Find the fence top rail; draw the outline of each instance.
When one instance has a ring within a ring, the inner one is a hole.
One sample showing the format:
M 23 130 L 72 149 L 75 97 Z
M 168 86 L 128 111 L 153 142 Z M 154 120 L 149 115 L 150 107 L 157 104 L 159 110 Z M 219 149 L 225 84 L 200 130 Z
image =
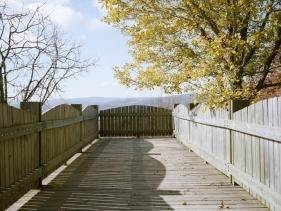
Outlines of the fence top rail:
M 83 121 L 94 119 L 98 117 L 98 114 L 93 114 L 95 115 L 80 116 L 63 119 L 54 120 L 38 122 L 29 124 L 24 124 L 16 126 L 4 128 L 0 128 L 0 142 L 5 140 L 22 136 L 34 133 L 48 129 L 56 128 L 65 126 L 77 123 Z
M 209 111 L 209 115 L 199 115 L 203 112 L 199 107 L 190 111 L 186 106 L 180 104 L 176 106 L 172 114 L 173 117 L 189 121 L 214 127 L 218 127 L 232 130 L 243 133 L 266 139 L 269 139 L 281 143 L 281 127 L 272 127 L 275 125 L 266 124 L 266 122 L 257 123 L 253 123 L 249 121 L 239 121 L 236 117 L 232 120 L 228 119 L 227 111 L 223 110 L 221 111 L 226 112 L 221 117 L 219 114 L 217 118 L 214 114 L 213 117 Z M 263 106 L 269 104 L 269 106 L 273 102 L 278 100 L 281 104 L 281 97 L 277 98 L 273 98 L 265 101 L 260 101 L 259 103 L 251 105 L 247 107 L 235 112 L 234 114 L 238 114 L 244 112 L 245 114 L 248 110 L 250 115 L 254 107 L 255 108 L 259 108 L 259 106 Z M 260 110 L 266 113 L 259 116 L 267 115 L 267 110 Z M 277 118 L 274 115 L 273 118 Z
M 103 111 L 108 111 L 113 109 L 116 110 L 121 109 L 121 111 L 123 107 L 123 109 L 130 108 L 149 108 L 157 110 L 158 113 L 158 111 L 165 112 L 172 112 L 172 110 L 170 109 L 159 107 L 154 106 L 140 105 L 130 105 L 128 106 L 124 106 L 112 108 L 106 109 L 101 110 L 101 113 L 105 112 Z M 144 111 L 147 112 L 156 112 L 154 111 L 150 110 L 152 111 Z M 130 113 L 134 112 L 133 110 L 132 112 L 128 112 Z
M 150 111 L 143 113 L 135 112 L 137 113 L 130 112 L 132 113 L 127 112 L 129 113 L 121 113 L 117 112 L 111 113 L 100 113 L 100 116 L 145 116 L 154 115 L 152 116 L 156 115 L 154 116 L 161 115 L 159 116 L 164 115 L 172 115 L 172 112 L 148 112 Z

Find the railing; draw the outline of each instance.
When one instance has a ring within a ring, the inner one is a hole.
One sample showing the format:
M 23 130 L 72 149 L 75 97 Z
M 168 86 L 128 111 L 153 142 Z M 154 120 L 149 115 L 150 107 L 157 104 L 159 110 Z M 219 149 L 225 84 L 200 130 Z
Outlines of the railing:
M 4 104 L 0 104 L 0 185 L 1 189 L 0 198 L 0 210 L 7 208 L 28 191 L 41 185 L 43 179 L 45 178 L 63 164 L 71 157 L 89 143 L 100 135 L 113 137 L 120 136 L 172 136 L 172 111 L 168 109 L 160 108 L 149 106 L 128 106 L 101 111 L 99 115 L 97 106 L 89 106 L 82 111 L 82 104 L 60 105 L 55 107 L 43 114 L 41 110 L 42 106 L 41 103 L 31 102 L 21 103 L 21 110 Z M 98 121 L 100 115 L 100 132 Z
M 207 110 L 203 113 L 203 108 L 199 105 L 195 107 L 191 104 L 187 107 L 179 105 L 173 110 L 174 133 L 177 138 L 205 160 L 227 175 L 233 184 L 239 184 L 273 210 L 281 210 L 281 102 L 281 98 L 274 98 L 249 106 L 247 101 L 230 101 L 228 111 L 221 109 Z M 83 110 L 80 104 L 70 105 L 60 105 L 41 115 L 41 103 L 21 103 L 21 110 L 0 103 L 0 185 L 1 189 L 0 200 L 0 210 L 4 210 L 29 190 L 40 185 L 42 180 L 99 135 L 98 120 L 98 106 L 89 106 Z M 101 136 L 138 136 L 142 135 L 161 136 L 171 135 L 171 111 L 159 108 L 140 106 L 130 106 L 103 111 L 100 113 L 101 127 Z
M 21 109 L 17 109 L 13 107 L 4 104 L 0 104 L 0 185 L 1 189 L 0 198 L 0 210 L 3 210 L 13 203 L 29 190 L 33 188 L 41 185 L 41 181 L 76 153 L 93 140 L 98 137 L 98 106 L 89 106 L 82 111 L 82 105 L 78 104 L 72 105 L 60 105 L 53 108 L 43 114 L 41 112 L 42 103 L 21 103 Z
M 136 137 L 145 136 L 172 136 L 173 131 L 172 126 L 172 111 L 169 109 L 161 108 L 152 106 L 135 105 L 131 106 L 127 106 L 109 109 L 100 111 L 100 136 L 105 137 L 138 136 Z
M 248 101 L 230 101 L 228 111 L 222 109 L 206 110 L 200 105 L 194 107 L 193 105 L 186 107 L 182 104 L 175 107 L 173 112 L 174 122 L 174 133 L 177 138 L 206 161 L 214 166 L 225 174 L 230 177 L 230 182 L 241 186 L 265 204 L 272 210 L 281 210 L 281 97 L 262 101 L 254 105 L 248 106 Z

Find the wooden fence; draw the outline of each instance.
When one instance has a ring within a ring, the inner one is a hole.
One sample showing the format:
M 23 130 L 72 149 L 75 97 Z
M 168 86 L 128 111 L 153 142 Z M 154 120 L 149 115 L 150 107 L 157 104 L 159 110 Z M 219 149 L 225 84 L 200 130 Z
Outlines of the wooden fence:
M 64 163 L 72 156 L 93 140 L 98 137 L 98 106 L 89 106 L 82 111 L 82 105 L 78 104 L 72 105 L 60 105 L 53 108 L 43 114 L 41 112 L 42 103 L 21 103 L 21 110 L 4 104 L 0 104 L 0 185 L 1 189 L 0 198 L 0 210 L 3 210 L 13 203 L 29 190 L 40 185 L 42 180 L 46 177 L 58 167 Z
M 128 106 L 116 108 L 105 110 L 100 111 L 100 137 L 109 137 L 132 136 L 138 136 L 136 137 L 145 136 L 171 136 L 173 131 L 172 128 L 172 111 L 168 109 L 150 106 L 133 105 L 135 106 Z
M 174 133 L 177 138 L 206 161 L 230 177 L 230 182 L 240 185 L 265 204 L 272 210 L 281 211 L 281 97 L 267 100 L 248 106 L 248 101 L 230 101 L 228 111 L 222 109 L 206 110 L 200 105 L 194 107 L 193 105 L 186 107 L 182 104 L 175 107 L 173 112 L 174 124 Z

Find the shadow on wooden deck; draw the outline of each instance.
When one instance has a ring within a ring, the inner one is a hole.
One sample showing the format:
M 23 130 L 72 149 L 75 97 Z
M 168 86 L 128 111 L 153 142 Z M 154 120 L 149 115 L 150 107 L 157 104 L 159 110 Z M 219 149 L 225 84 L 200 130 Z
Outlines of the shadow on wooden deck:
M 211 166 L 203 163 L 203 160 L 193 153 L 188 151 L 186 147 L 180 144 L 176 139 L 170 138 L 148 139 L 130 139 L 126 138 L 112 139 L 107 138 L 99 141 L 79 157 L 63 171 L 48 185 L 42 187 L 41 191 L 19 210 L 207 210 L 218 210 L 223 200 L 225 205 L 222 209 L 241 210 L 268 210 L 262 204 L 241 188 L 231 186 L 228 182 L 228 178 L 215 169 Z

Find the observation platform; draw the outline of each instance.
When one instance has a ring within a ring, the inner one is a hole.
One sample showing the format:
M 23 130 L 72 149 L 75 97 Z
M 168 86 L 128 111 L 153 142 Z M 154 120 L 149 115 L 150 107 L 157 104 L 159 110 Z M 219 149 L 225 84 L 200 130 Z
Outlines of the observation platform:
M 269 210 L 259 201 L 239 186 L 234 186 L 229 183 L 229 178 L 212 166 L 204 162 L 204 160 L 192 152 L 175 138 L 156 138 L 152 139 L 122 138 L 103 138 L 97 141 L 70 164 L 46 185 L 43 185 L 39 192 L 18 210 L 124 210 L 198 210 L 205 211 L 216 210 L 265 211 Z

